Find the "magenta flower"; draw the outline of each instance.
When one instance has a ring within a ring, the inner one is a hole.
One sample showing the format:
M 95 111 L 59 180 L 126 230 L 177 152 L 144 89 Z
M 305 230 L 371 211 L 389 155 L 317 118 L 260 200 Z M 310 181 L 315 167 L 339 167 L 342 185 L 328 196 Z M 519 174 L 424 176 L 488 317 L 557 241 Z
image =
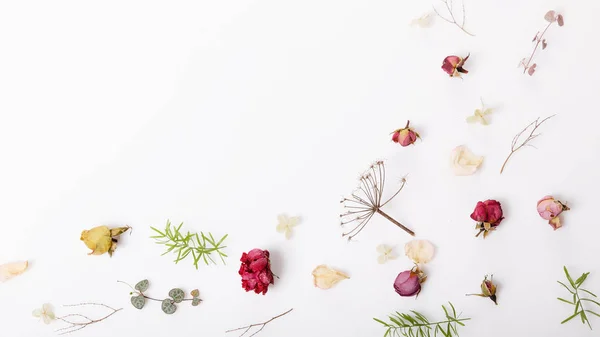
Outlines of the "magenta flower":
M 269 285 L 274 283 L 273 273 L 272 273 L 270 268 L 269 251 L 258 249 L 253 249 L 247 253 L 243 253 L 240 261 L 242 262 L 238 273 L 242 278 L 242 287 L 247 291 L 253 291 L 258 294 L 262 293 L 264 295 L 268 290 Z
M 405 128 L 395 130 L 392 137 L 392 141 L 399 144 L 404 147 L 413 144 L 419 138 L 420 138 L 419 134 L 409 127 L 410 121 L 407 121 Z
M 447 56 L 443 61 L 441 68 L 451 77 L 461 77 L 460 72 L 465 74 L 469 72 L 462 67 L 468 58 L 469 58 L 470 54 L 463 58 L 454 55 L 450 56 Z
M 399 273 L 394 282 L 394 288 L 397 293 L 401 296 L 406 297 L 415 296 L 419 294 L 421 290 L 421 284 L 425 281 L 427 276 L 416 266 L 409 270 Z
M 481 201 L 477 203 L 476 207 L 470 217 L 474 220 L 478 222 L 476 229 L 480 230 L 476 236 L 477 238 L 484 231 L 484 238 L 499 225 L 504 218 L 503 213 L 500 202 L 493 200 L 487 200 L 482 202 Z

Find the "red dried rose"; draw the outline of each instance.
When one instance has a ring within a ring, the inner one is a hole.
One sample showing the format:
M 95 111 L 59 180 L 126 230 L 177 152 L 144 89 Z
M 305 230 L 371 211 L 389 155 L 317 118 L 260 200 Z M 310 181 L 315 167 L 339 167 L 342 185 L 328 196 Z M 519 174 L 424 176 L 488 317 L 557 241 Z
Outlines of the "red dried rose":
M 474 220 L 478 222 L 475 228 L 480 230 L 476 236 L 477 238 L 483 231 L 484 235 L 484 238 L 499 225 L 504 218 L 503 213 L 500 202 L 493 200 L 487 200 L 482 202 L 478 202 L 473 212 L 470 217 Z
M 399 144 L 404 147 L 409 145 L 414 144 L 417 139 L 420 138 L 419 134 L 409 127 L 410 121 L 406 121 L 408 122 L 404 128 L 398 129 L 393 132 L 392 141 Z
M 269 250 L 253 249 L 247 253 L 243 253 L 240 261 L 242 262 L 238 273 L 242 278 L 242 286 L 247 292 L 253 290 L 258 294 L 262 293 L 263 295 L 267 293 L 269 285 L 274 283 L 273 274 L 270 269 Z

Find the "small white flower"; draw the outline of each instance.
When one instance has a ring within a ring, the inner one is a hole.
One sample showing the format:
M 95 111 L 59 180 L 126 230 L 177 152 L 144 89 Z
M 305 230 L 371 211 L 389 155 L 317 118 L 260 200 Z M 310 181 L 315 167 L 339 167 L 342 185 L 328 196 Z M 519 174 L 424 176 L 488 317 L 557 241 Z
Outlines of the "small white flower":
M 435 253 L 435 249 L 432 243 L 426 240 L 413 240 L 405 244 L 405 252 L 406 256 L 410 259 L 416 264 L 425 264 L 431 261 Z
M 299 222 L 299 217 L 288 217 L 287 215 L 281 214 L 278 217 L 278 224 L 276 228 L 277 232 L 281 233 L 285 233 L 285 235 L 286 239 L 290 239 L 292 234 L 292 228 L 296 226 Z
M 49 324 L 54 320 L 56 319 L 55 315 L 53 311 L 52 305 L 48 303 L 44 304 L 43 304 L 42 308 L 36 309 L 33 311 L 32 315 L 35 317 L 43 319 L 43 320 L 45 324 Z
M 484 104 L 481 100 L 482 105 L 482 109 L 476 109 L 473 115 L 466 118 L 467 123 L 480 123 L 483 125 L 487 125 L 489 124 L 487 120 L 486 121 L 485 116 L 490 114 L 494 111 L 491 107 L 486 109 Z
M 421 28 L 428 28 L 432 26 L 433 22 L 435 16 L 433 12 L 428 12 L 420 17 L 412 20 L 410 26 L 417 26 Z
M 397 257 L 393 252 L 393 248 L 384 244 L 383 244 L 376 246 L 376 251 L 380 254 L 377 259 L 378 263 L 382 264 L 390 260 L 396 259 Z

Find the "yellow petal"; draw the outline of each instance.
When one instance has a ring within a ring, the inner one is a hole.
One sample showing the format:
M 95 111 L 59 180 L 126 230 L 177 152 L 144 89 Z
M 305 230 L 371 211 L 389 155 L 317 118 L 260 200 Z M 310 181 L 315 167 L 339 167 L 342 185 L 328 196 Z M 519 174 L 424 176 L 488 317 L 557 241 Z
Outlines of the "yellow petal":
M 111 230 L 106 226 L 100 226 L 87 230 L 83 230 L 81 236 L 81 240 L 85 243 L 88 248 L 92 249 L 91 255 L 100 255 L 105 253 L 109 250 L 112 245 Z
M 384 264 L 387 260 L 387 258 L 385 254 L 383 254 L 378 256 L 377 260 L 379 264 Z
M 331 268 L 325 265 L 319 265 L 313 270 L 312 274 L 315 287 L 322 289 L 329 289 L 341 280 L 350 278 L 344 273 Z
M 381 244 L 376 247 L 376 251 L 381 254 L 385 254 L 391 251 L 391 248 L 388 246 L 384 244 Z
M 293 227 L 297 225 L 298 224 L 300 219 L 298 218 L 300 217 L 292 217 L 288 219 L 288 225 L 289 227 Z
M 407 257 L 411 259 L 414 263 L 419 264 L 424 264 L 430 262 L 434 255 L 435 249 L 433 245 L 429 241 L 425 240 L 413 240 L 405 244 L 405 253 Z
M 452 150 L 451 159 L 451 164 L 455 175 L 464 176 L 473 174 L 479 167 L 483 161 L 483 157 L 474 154 L 465 146 L 459 146 Z
M 285 230 L 285 235 L 286 239 L 290 239 L 292 235 L 292 232 L 290 228 L 287 228 L 286 232 Z
M 110 229 L 110 233 L 111 237 L 115 237 L 120 235 L 124 233 L 131 228 L 128 226 L 124 227 L 119 227 Z
M 3 282 L 14 277 L 23 273 L 27 269 L 28 265 L 28 261 L 21 261 L 17 262 L 9 263 L 0 265 L 0 282 Z
M 278 223 L 281 224 L 287 224 L 288 222 L 288 217 L 284 214 L 280 214 L 279 216 L 278 214 L 277 220 L 278 218 Z
M 286 224 L 285 224 L 279 223 L 281 224 L 278 224 L 276 228 L 277 232 L 282 233 L 284 233 L 287 229 L 288 228 Z
M 479 122 L 480 121 L 480 117 L 478 116 L 472 115 L 474 116 L 470 116 L 466 118 L 467 123 L 471 123 L 470 124 Z
M 43 313 L 42 309 L 38 308 L 39 309 L 35 309 L 32 313 L 33 316 L 38 318 L 41 317 L 42 313 Z

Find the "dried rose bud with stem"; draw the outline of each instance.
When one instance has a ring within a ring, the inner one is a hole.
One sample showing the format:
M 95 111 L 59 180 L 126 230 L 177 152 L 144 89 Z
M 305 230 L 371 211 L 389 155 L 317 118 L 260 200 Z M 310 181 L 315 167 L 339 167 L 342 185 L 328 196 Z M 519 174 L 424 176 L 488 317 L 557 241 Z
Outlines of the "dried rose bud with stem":
M 493 275 L 491 275 L 489 280 L 488 281 L 488 276 L 486 275 L 481 285 L 482 294 L 466 294 L 466 296 L 474 296 L 487 297 L 491 299 L 496 305 L 498 305 L 497 301 L 496 292 L 497 287 L 493 282 Z
M 340 215 L 342 227 L 350 223 L 358 223 L 351 231 L 342 234 L 343 238 L 347 236 L 349 241 L 361 232 L 376 212 L 414 237 L 415 233 L 381 210 L 381 208 L 391 201 L 402 190 L 406 183 L 406 179 L 402 177 L 402 182 L 400 188 L 388 199 L 384 201 L 383 196 L 385 181 L 385 167 L 383 161 L 376 161 L 359 179 L 359 186 L 357 190 L 351 194 L 351 198 L 344 198 L 340 201 L 344 206 L 347 211 Z

